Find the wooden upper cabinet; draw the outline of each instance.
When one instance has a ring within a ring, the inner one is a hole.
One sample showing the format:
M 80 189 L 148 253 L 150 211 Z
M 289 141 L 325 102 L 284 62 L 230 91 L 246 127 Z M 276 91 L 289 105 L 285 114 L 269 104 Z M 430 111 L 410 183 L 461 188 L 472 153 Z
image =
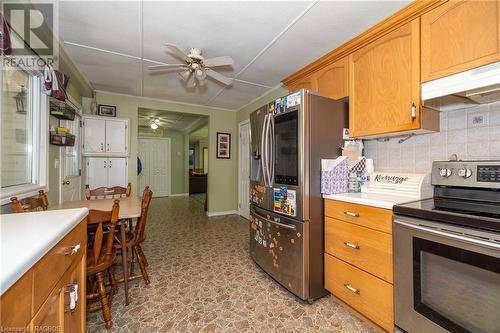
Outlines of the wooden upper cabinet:
M 313 87 L 312 77 L 311 76 L 307 76 L 307 77 L 302 78 L 297 81 L 291 85 L 290 85 L 288 89 L 290 93 L 297 91 L 304 88 L 314 90 Z
M 420 35 L 419 17 L 415 19 L 354 52 L 349 57 L 349 70 L 350 134 L 355 137 L 371 136 L 395 132 L 410 131 L 420 128 Z M 414 105 L 416 111 L 412 116 L 412 105 Z
M 334 99 L 341 99 L 348 96 L 348 58 L 345 57 L 319 70 L 312 75 L 313 81 L 312 89 L 320 93 L 322 96 Z
M 421 32 L 422 82 L 450 75 L 500 60 L 500 0 L 479 1 L 475 0 L 462 1 L 454 0 L 446 3 L 421 16 Z

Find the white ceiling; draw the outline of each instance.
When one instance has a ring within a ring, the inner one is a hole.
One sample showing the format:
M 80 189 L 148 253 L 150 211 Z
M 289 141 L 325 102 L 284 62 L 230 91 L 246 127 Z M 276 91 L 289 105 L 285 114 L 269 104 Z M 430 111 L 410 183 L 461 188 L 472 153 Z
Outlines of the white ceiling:
M 236 110 L 279 84 L 282 79 L 406 5 L 410 1 L 295 1 L 291 2 L 269 1 L 226 1 L 222 2 L 206 1 L 200 2 L 182 1 L 61 1 L 59 9 L 59 32 L 67 52 L 95 89 L 155 98 L 159 98 Z M 226 87 L 210 79 L 205 86 L 187 89 L 174 72 L 151 74 L 145 67 L 157 63 L 179 63 L 177 59 L 168 54 L 161 45 L 166 42 L 173 43 L 186 50 L 190 47 L 201 48 L 205 57 L 229 55 L 236 61 L 233 67 L 220 72 L 236 79 L 232 86 Z

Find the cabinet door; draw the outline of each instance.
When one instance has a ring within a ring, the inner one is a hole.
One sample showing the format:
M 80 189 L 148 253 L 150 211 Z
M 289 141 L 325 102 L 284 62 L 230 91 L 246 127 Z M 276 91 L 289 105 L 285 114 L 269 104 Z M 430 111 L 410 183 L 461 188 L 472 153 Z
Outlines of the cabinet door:
M 416 129 L 420 127 L 419 100 L 420 100 L 419 19 L 417 18 L 360 49 L 349 56 L 349 67 L 350 129 L 351 135 L 355 137 L 375 135 Z M 415 105 L 416 111 L 413 118 L 412 105 Z
M 449 1 L 422 16 L 421 20 L 422 64 L 422 82 L 446 76 L 500 60 L 500 0 L 484 1 L 468 0 L 470 1 Z
M 320 93 L 322 96 L 334 99 L 341 99 L 348 96 L 348 59 L 345 57 L 319 70 L 317 73 L 313 74 L 314 81 L 314 85 L 313 89 Z
M 99 187 L 103 187 L 107 186 L 108 182 L 108 162 L 107 158 L 87 158 L 87 182 L 92 190 L 93 189 Z
M 58 286 L 52 292 L 36 314 L 33 319 L 30 326 L 31 326 L 32 332 L 35 332 L 43 330 L 55 332 L 59 332 L 64 330 L 64 313 L 65 309 L 64 298 L 64 292 L 63 288 Z
M 105 151 L 105 120 L 100 119 L 86 118 L 84 121 L 84 145 L 83 149 L 84 153 L 101 153 Z
M 111 187 L 115 186 L 119 186 L 126 187 L 127 185 L 127 158 L 109 158 L 107 163 L 108 177 L 108 181 L 107 186 Z
M 304 88 L 313 90 L 314 87 L 313 86 L 312 78 L 311 76 L 307 76 L 307 77 L 299 79 L 299 80 L 291 85 L 288 90 L 289 90 L 290 93 L 297 91 Z
M 105 149 L 107 153 L 123 153 L 123 154 L 127 152 L 127 138 L 128 140 L 127 131 L 127 121 L 121 120 L 106 120 L 106 147 Z

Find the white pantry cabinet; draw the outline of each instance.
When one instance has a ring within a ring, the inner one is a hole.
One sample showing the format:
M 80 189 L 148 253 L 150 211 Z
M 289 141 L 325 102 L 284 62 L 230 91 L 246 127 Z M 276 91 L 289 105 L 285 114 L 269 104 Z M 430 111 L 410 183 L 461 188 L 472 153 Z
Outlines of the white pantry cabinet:
M 84 137 L 83 144 L 83 156 L 128 156 L 128 148 L 129 128 L 128 120 L 116 118 L 111 119 L 103 117 L 85 116 L 83 119 L 83 133 Z
M 86 158 L 86 182 L 90 187 L 92 189 L 100 187 L 108 187 L 119 186 L 126 187 L 128 182 L 127 164 L 128 158 L 90 157 Z

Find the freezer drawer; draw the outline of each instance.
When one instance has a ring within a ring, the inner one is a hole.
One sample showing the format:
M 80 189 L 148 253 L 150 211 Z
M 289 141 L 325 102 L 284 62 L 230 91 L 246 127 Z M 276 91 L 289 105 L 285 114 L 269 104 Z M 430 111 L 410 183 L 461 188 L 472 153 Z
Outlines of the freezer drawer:
M 252 206 L 250 217 L 250 252 L 253 259 L 260 267 L 278 282 L 294 294 L 303 300 L 309 299 L 308 255 L 309 229 L 308 223 L 295 220 Z

